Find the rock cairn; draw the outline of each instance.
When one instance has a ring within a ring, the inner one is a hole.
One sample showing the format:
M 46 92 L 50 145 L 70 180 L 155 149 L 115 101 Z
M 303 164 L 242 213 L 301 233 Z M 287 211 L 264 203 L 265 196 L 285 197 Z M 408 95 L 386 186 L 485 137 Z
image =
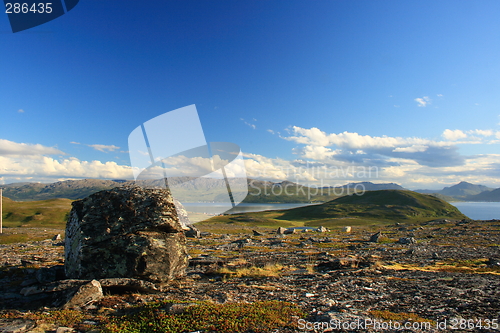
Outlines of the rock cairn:
M 188 260 L 183 224 L 179 220 L 172 197 L 168 191 L 157 189 L 145 189 L 135 186 L 129 186 L 98 192 L 84 199 L 73 202 L 66 229 L 65 248 L 65 273 L 68 278 L 85 279 L 114 278 L 134 278 L 156 282 L 166 282 L 184 275 Z

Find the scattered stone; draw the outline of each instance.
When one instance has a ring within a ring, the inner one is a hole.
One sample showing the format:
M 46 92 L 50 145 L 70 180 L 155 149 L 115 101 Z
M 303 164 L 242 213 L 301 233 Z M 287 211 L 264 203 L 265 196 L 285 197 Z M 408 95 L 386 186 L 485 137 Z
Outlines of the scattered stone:
M 53 236 L 52 241 L 61 240 L 62 238 L 61 239 L 61 234 L 55 234 L 57 235 Z
M 489 258 L 487 264 L 490 267 L 500 267 L 500 259 L 498 258 Z
M 264 234 L 255 230 L 252 230 L 253 234 L 253 236 L 263 236 Z
M 201 233 L 200 230 L 193 225 L 189 225 L 188 224 L 187 229 L 185 232 L 185 236 L 189 238 L 199 238 L 201 237 Z
M 63 265 L 56 265 L 58 266 L 54 266 L 46 268 L 40 268 L 36 273 L 36 280 L 40 283 L 48 283 L 63 279 L 65 278 L 64 267 Z
M 401 237 L 398 241 L 397 243 L 400 244 L 416 244 L 416 242 L 415 238 L 411 237 Z
M 100 279 L 99 282 L 104 289 L 121 293 L 126 292 L 152 293 L 156 293 L 160 291 L 160 288 L 155 284 L 151 282 L 147 281 L 130 278 L 110 278 L 106 279 Z
M 287 229 L 283 227 L 279 227 L 277 230 L 277 234 L 281 234 L 281 235 L 285 234 L 285 233 Z
M 0 332 L 5 333 L 21 333 L 26 332 L 31 329 L 35 327 L 36 323 L 32 320 L 19 318 L 12 319 L 8 318 L 0 318 Z
M 329 230 L 323 226 L 321 226 L 315 230 L 318 232 L 322 232 L 320 233 L 326 232 Z
M 74 332 L 76 331 L 72 328 L 66 327 L 58 327 L 55 333 L 69 333 Z
M 297 233 L 297 229 L 293 228 L 289 228 L 285 230 L 284 234 L 295 234 Z
M 346 226 L 342 228 L 342 232 L 346 233 L 350 233 L 351 232 L 351 228 L 350 226 Z
M 98 280 L 93 280 L 88 283 L 81 286 L 76 292 L 63 306 L 63 308 L 70 309 L 74 309 L 78 310 L 84 307 L 89 303 L 98 301 L 104 297 L 101 285 Z
M 372 242 L 376 243 L 380 242 L 380 241 L 383 237 L 382 233 L 380 231 L 376 233 L 371 236 L 369 242 Z
M 183 227 L 177 215 L 173 199 L 168 191 L 160 189 L 143 189 L 138 186 L 120 187 L 105 191 L 98 192 L 82 200 L 75 201 L 66 226 L 65 249 L 65 269 L 67 277 L 90 279 L 124 277 L 144 279 L 159 282 L 166 282 L 184 275 L 188 262 L 186 243 Z
M 358 268 L 360 261 L 358 258 L 335 258 L 337 259 L 329 260 L 329 261 L 318 264 L 317 267 L 323 270 L 326 269 L 331 269 L 335 270 L 339 269 Z
M 196 303 L 167 303 L 165 307 L 163 309 L 169 314 L 181 314 L 185 312 L 187 308 L 191 307 L 196 305 Z

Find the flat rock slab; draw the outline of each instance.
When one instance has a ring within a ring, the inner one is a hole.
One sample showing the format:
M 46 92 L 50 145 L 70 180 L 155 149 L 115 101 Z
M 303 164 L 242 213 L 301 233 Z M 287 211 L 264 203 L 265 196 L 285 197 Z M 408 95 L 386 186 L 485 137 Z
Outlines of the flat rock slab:
M 36 324 L 33 320 L 17 318 L 15 319 L 9 319 L 1 318 L 0 321 L 0 332 L 3 333 L 23 333 L 35 327 Z

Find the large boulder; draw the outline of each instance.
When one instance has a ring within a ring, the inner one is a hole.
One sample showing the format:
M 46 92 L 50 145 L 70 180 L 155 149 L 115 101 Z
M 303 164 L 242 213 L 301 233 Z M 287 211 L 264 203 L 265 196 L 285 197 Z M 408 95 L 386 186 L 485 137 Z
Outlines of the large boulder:
M 68 278 L 87 279 L 114 278 L 135 278 L 159 282 L 167 282 L 183 275 L 188 264 L 188 258 L 183 225 L 180 221 L 172 197 L 168 191 L 160 189 L 146 189 L 134 186 L 129 186 L 98 192 L 84 199 L 73 202 L 66 228 L 65 247 L 65 273 Z

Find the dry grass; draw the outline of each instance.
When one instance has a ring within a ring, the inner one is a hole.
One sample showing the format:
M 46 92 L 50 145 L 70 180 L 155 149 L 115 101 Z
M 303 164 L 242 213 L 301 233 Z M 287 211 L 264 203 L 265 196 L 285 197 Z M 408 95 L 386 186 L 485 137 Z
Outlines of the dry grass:
M 438 262 L 433 265 L 429 265 L 421 267 L 416 265 L 408 264 L 400 264 L 384 265 L 383 267 L 387 269 L 398 270 L 414 270 L 432 272 L 448 272 L 453 273 L 476 274 L 487 274 L 500 275 L 500 267 L 488 267 L 486 264 L 487 259 L 477 259 L 475 260 L 464 260 L 456 261 Z
M 397 313 L 391 312 L 387 310 L 372 310 L 368 312 L 372 316 L 376 318 L 380 318 L 385 320 L 389 320 L 401 322 L 407 321 L 422 322 L 426 322 L 430 323 L 434 328 L 436 324 L 435 321 L 423 318 L 414 313 Z
M 282 264 L 268 264 L 262 267 L 253 266 L 249 267 L 242 267 L 233 269 L 226 267 L 221 268 L 216 272 L 227 277 L 235 277 L 239 278 L 244 277 L 260 278 L 271 277 L 279 277 L 283 273 L 292 270 L 291 267 L 280 265 Z

